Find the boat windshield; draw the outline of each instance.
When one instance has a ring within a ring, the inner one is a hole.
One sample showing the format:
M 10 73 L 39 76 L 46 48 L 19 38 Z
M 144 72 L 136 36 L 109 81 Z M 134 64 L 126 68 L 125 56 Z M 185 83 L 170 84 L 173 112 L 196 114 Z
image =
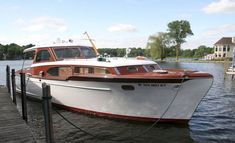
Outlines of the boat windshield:
M 92 58 L 96 57 L 96 54 L 93 48 L 89 47 L 63 47 L 59 48 L 55 48 L 54 50 L 56 55 L 59 60 L 63 59 L 74 58 Z

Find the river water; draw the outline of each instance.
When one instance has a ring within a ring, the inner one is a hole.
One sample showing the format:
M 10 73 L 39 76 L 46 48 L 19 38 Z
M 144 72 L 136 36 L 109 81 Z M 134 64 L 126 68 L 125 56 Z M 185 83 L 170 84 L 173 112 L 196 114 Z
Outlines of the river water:
M 100 142 L 103 143 L 115 142 L 109 140 L 122 140 L 118 142 L 131 143 L 136 143 L 140 142 L 151 143 L 195 143 L 193 142 L 202 143 L 235 143 L 235 137 L 235 80 L 231 80 L 231 77 L 224 74 L 224 69 L 229 66 L 219 63 L 166 63 L 159 63 L 164 68 L 190 69 L 204 71 L 213 74 L 214 78 L 214 82 L 212 87 L 198 107 L 189 123 L 186 125 L 170 124 L 158 124 L 149 130 L 144 134 L 139 134 L 148 129 L 151 124 L 147 123 L 137 123 L 122 121 L 111 120 L 72 112 L 61 109 L 55 109 L 58 111 L 69 120 L 86 131 L 97 136 L 104 138 L 105 140 L 98 139 L 80 131 L 67 122 L 53 110 L 53 117 L 54 135 L 56 142 L 73 142 L 96 143 Z M 33 101 L 28 101 L 27 105 L 28 109 L 28 124 L 35 138 L 39 142 L 45 142 L 44 122 L 41 103 Z M 5 66 L 9 65 L 13 68 L 20 69 L 23 61 L 0 61 L 0 84 L 5 84 Z M 17 107 L 20 112 L 21 110 L 21 100 L 18 96 L 17 101 Z M 133 139 L 125 140 L 131 136 L 135 136 L 139 135 Z M 27 61 L 25 65 L 29 65 L 31 61 Z

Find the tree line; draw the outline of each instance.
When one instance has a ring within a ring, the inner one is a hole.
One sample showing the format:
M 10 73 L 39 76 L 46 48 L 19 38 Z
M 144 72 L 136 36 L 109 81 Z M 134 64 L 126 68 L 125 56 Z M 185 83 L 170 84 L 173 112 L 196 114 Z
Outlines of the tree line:
M 0 60 L 14 60 L 23 59 L 24 54 L 23 53 L 24 49 L 26 49 L 35 46 L 32 44 L 30 44 L 22 46 L 18 45 L 14 43 L 9 44 L 5 45 L 0 44 Z M 25 58 L 25 59 L 29 59 L 33 57 L 32 56 L 31 54 L 27 54 Z
M 5 45 L 0 44 L 0 60 L 12 60 L 23 59 L 23 50 L 27 48 L 34 46 L 33 44 L 30 44 L 22 46 L 13 43 Z M 202 45 L 203 46 L 200 46 L 196 49 L 180 49 L 179 53 L 179 57 L 184 58 L 201 58 L 208 54 L 213 53 L 213 48 Z M 98 51 L 101 54 L 99 55 L 104 55 L 106 54 L 110 56 L 111 57 L 124 57 L 126 54 L 126 48 L 99 48 Z M 150 49 L 143 48 L 139 47 L 138 48 L 134 47 L 132 47 L 128 55 L 128 57 L 135 57 L 140 56 L 151 57 Z M 176 48 L 174 47 L 170 47 L 163 49 L 165 50 L 164 54 L 165 53 L 164 57 L 171 57 L 171 58 L 176 56 L 176 51 L 175 53 Z M 32 53 L 26 55 L 25 59 L 32 59 Z
M 213 48 L 205 46 L 206 45 L 202 45 L 195 49 L 180 49 L 179 53 L 179 57 L 184 58 L 203 58 L 205 55 L 213 53 Z M 126 54 L 126 48 L 99 48 L 98 51 L 100 55 L 108 55 L 111 57 L 124 57 Z M 137 48 L 133 47 L 128 55 L 128 57 L 135 57 L 140 56 L 151 57 L 150 52 L 151 54 L 150 49 L 147 49 L 139 47 Z M 168 47 L 170 48 L 165 48 L 165 53 L 164 58 L 168 57 L 171 58 L 176 57 L 176 48 L 174 47 Z M 154 57 L 153 59 L 155 59 Z

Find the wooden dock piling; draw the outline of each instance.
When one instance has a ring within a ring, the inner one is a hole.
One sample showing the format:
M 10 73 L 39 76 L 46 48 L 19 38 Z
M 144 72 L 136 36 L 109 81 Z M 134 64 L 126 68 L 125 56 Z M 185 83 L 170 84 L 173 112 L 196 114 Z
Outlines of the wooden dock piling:
M 12 87 L 12 95 L 13 103 L 16 104 L 16 88 L 15 75 L 15 69 L 12 69 L 12 70 L 11 74 L 12 72 L 11 76 L 11 80 L 12 82 L 11 81 Z
M 10 68 L 8 64 L 6 67 L 6 84 L 8 91 L 9 94 L 11 90 L 10 87 Z
M 47 143 L 54 143 L 54 137 L 53 128 L 53 124 L 51 110 L 52 107 L 51 102 L 52 97 L 50 91 L 50 86 L 45 83 L 42 84 L 43 96 L 42 95 L 43 103 L 43 110 L 45 122 L 46 138 Z
M 20 73 L 21 85 L 21 94 L 22 108 L 22 117 L 27 123 L 27 110 L 26 95 L 26 86 L 25 77 L 25 73 Z

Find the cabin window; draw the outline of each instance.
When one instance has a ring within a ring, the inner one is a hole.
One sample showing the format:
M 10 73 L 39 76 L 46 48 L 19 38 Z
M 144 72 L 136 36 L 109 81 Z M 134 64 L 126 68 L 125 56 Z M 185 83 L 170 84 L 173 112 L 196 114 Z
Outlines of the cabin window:
M 93 68 L 83 67 L 75 67 L 74 70 L 74 74 L 92 74 L 93 72 Z
M 27 58 L 28 62 L 27 60 L 27 65 L 32 65 L 34 61 L 35 55 L 35 51 L 31 51 L 24 53 L 24 59 L 26 60 Z
M 94 73 L 97 74 L 110 74 L 110 73 L 107 69 L 103 68 L 94 68 Z
M 56 55 L 59 60 L 69 58 L 82 58 L 80 57 L 87 58 L 92 58 L 96 57 L 96 54 L 93 48 L 91 47 L 58 47 L 60 48 L 55 48 L 54 50 Z
M 88 68 L 88 73 L 90 74 L 94 74 L 94 68 Z
M 46 61 L 50 60 L 51 57 L 49 51 L 47 50 L 42 50 L 38 52 L 36 58 L 36 62 Z
M 80 48 L 55 48 L 54 50 L 58 59 L 74 58 L 78 58 L 81 57 L 81 53 L 79 49 Z
M 75 67 L 74 69 L 74 73 L 77 74 L 81 73 L 81 68 L 79 67 Z
M 72 68 L 70 67 L 59 67 L 59 76 L 62 77 L 67 77 L 72 76 Z
M 141 66 L 138 65 L 136 66 L 129 66 L 117 67 L 118 73 L 123 74 L 138 73 L 144 73 L 149 72 L 145 69 L 147 68 L 144 68 L 144 67 L 140 65 Z
M 75 67 L 74 70 L 74 74 L 110 74 L 110 72 L 105 68 L 93 67 L 95 68 L 91 67 Z
M 93 48 L 89 47 L 81 47 L 80 50 L 81 48 L 82 55 L 86 58 L 92 58 L 96 57 L 96 54 Z
M 35 56 L 35 51 L 28 51 L 30 52 L 26 52 L 24 56 L 25 56 L 24 59 L 33 60 Z
M 130 73 L 134 73 L 138 72 L 138 68 L 135 66 L 130 66 L 132 67 L 127 67 L 127 71 Z
M 145 65 L 145 67 L 149 70 L 147 71 L 152 72 L 154 70 L 159 70 L 161 68 L 157 65 Z
M 48 70 L 47 72 L 49 76 L 59 76 L 59 67 L 54 67 L 49 69 Z
M 48 77 L 49 76 L 56 76 L 63 77 L 67 77 L 72 75 L 72 68 L 70 67 L 53 67 L 47 70 Z

